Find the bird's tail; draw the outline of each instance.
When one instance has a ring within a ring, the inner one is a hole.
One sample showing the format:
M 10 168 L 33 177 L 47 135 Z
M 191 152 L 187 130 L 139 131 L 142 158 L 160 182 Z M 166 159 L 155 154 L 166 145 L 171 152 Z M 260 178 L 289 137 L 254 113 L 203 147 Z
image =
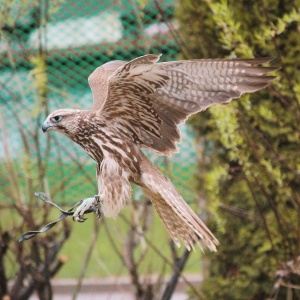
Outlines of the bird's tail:
M 196 242 L 203 252 L 203 249 L 201 243 L 204 243 L 210 250 L 215 252 L 217 251 L 216 246 L 220 243 L 208 228 L 200 219 L 179 194 L 169 179 L 165 177 L 157 170 L 156 174 L 152 173 L 147 173 L 143 175 L 146 186 L 142 187 L 144 193 L 151 201 L 163 222 L 171 237 L 177 246 L 180 246 L 180 241 L 181 239 L 188 250 L 193 249 Z

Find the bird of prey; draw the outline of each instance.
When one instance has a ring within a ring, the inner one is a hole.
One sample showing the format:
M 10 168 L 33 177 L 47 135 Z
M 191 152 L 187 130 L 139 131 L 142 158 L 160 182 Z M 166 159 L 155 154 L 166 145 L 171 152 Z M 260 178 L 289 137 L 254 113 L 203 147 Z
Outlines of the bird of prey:
M 97 164 L 98 195 L 85 199 L 74 215 L 75 220 L 80 221 L 84 220 L 84 213 L 98 207 L 105 216 L 115 217 L 131 197 L 131 181 L 139 186 L 152 203 L 176 245 L 180 246 L 181 240 L 188 249 L 194 248 L 194 243 L 203 243 L 212 251 L 216 251 L 216 247 L 219 243 L 217 239 L 178 193 L 171 181 L 159 171 L 142 152 L 141 148 L 147 148 L 160 154 L 169 156 L 178 151 L 176 144 L 181 140 L 178 124 L 185 122 L 189 116 L 206 109 L 211 105 L 227 103 L 245 93 L 251 93 L 266 87 L 274 77 L 266 74 L 277 68 L 260 66 L 264 63 L 269 62 L 270 58 L 244 59 L 213 59 L 187 60 L 157 63 L 161 55 L 150 54 L 128 61 L 111 61 L 99 67 L 89 76 L 88 80 L 93 96 L 92 110 L 60 109 L 50 114 L 42 125 L 43 132 L 52 130 L 62 133 L 81 146 Z

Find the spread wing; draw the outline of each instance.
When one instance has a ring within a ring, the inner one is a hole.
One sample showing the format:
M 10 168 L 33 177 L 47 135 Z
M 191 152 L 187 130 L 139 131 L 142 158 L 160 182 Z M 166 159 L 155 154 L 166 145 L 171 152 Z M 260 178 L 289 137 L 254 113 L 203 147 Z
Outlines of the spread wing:
M 95 99 L 96 94 L 93 89 L 94 99 L 93 109 L 101 109 L 101 115 L 122 133 L 142 147 L 146 147 L 162 154 L 169 155 L 177 151 L 176 143 L 180 141 L 180 134 L 177 125 L 183 122 L 191 115 L 207 108 L 212 105 L 228 103 L 232 99 L 240 97 L 244 93 L 250 93 L 261 89 L 268 85 L 275 77 L 265 75 L 269 72 L 278 68 L 258 66 L 272 60 L 268 58 L 248 59 L 239 59 L 235 60 L 229 59 L 195 60 L 161 63 L 157 63 L 160 56 L 150 54 L 138 58 L 126 63 L 119 63 L 119 67 L 105 79 L 108 84 L 105 88 L 106 99 Z
M 88 81 L 92 91 L 93 95 L 93 105 L 91 109 L 92 111 L 96 111 L 101 109 L 105 102 L 107 98 L 108 92 L 108 78 L 120 67 L 126 63 L 127 62 L 123 61 L 115 60 L 117 61 L 112 61 L 105 64 L 99 67 L 89 76 Z

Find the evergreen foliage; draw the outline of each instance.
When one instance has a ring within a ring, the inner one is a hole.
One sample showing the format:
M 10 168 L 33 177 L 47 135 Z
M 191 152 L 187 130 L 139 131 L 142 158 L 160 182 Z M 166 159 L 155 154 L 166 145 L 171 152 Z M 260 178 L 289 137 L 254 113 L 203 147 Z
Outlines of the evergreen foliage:
M 299 257 L 300 239 L 300 69 L 300 1 L 280 0 L 237 1 L 231 0 L 181 0 L 177 14 L 181 22 L 182 54 L 184 58 L 193 58 L 236 57 L 241 58 L 274 56 L 273 64 L 281 67 L 276 73 L 278 77 L 268 88 L 250 95 L 246 95 L 226 106 L 217 106 L 193 117 L 191 122 L 197 132 L 203 146 L 202 159 L 199 166 L 199 189 L 205 193 L 210 200 L 208 205 L 217 222 L 214 229 L 221 244 L 218 253 L 210 255 L 210 275 L 199 288 L 204 299 L 286 299 L 287 295 L 293 299 L 300 299 L 300 287 L 299 266 L 294 270 L 285 273 L 280 271 Z

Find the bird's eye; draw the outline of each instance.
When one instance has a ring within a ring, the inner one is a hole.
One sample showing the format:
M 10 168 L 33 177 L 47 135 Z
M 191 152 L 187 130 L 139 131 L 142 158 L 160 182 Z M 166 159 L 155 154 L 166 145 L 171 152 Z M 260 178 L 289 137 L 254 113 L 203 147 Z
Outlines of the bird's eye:
M 54 117 L 53 116 L 52 121 L 56 123 L 60 121 L 61 121 L 62 117 L 61 115 L 58 115 Z

